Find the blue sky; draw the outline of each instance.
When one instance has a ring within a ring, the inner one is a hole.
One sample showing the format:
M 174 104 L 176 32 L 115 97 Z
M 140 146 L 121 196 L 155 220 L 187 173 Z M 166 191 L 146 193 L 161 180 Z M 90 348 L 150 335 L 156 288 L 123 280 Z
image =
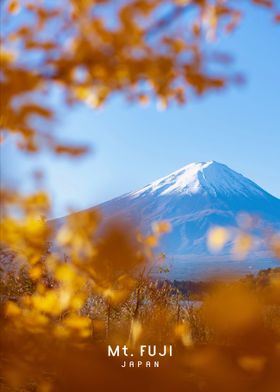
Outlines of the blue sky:
M 85 208 L 138 188 L 191 162 L 213 160 L 224 163 L 253 180 L 269 192 L 280 198 L 280 53 L 279 49 L 280 35 L 280 26 L 271 23 L 271 16 L 263 10 L 254 10 L 248 15 L 244 24 L 231 36 L 215 44 L 219 48 L 225 49 L 235 57 L 234 68 L 243 72 L 247 79 L 245 86 L 234 86 L 221 93 L 212 93 L 201 99 L 196 99 L 183 108 L 174 107 L 164 112 L 160 112 L 152 105 L 146 108 L 130 105 L 119 99 L 114 100 L 103 109 L 96 112 L 82 106 L 73 111 L 63 112 L 56 128 L 60 135 L 72 140 L 81 140 L 93 147 L 93 153 L 77 161 L 66 158 L 55 158 L 51 155 L 45 154 L 39 158 L 29 158 L 16 152 L 8 140 L 2 148 L 3 178 L 17 185 L 22 190 L 31 190 L 30 174 L 34 168 L 44 169 L 46 176 L 45 186 L 52 198 L 54 206 L 53 216 L 60 216 L 66 213 L 68 207 L 79 209 Z

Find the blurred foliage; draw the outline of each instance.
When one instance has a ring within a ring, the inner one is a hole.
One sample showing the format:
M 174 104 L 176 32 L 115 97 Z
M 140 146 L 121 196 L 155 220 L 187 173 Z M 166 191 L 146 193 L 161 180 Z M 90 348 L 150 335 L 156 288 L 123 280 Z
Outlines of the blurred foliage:
M 121 94 L 130 101 L 145 105 L 156 99 L 159 109 L 164 109 L 173 101 L 183 105 L 194 95 L 202 95 L 211 90 L 219 90 L 241 79 L 238 75 L 229 70 L 228 63 L 232 60 L 228 54 L 218 52 L 208 43 L 226 34 L 232 33 L 243 18 L 242 4 L 232 0 L 132 0 L 128 1 L 92 0 L 69 0 L 55 1 L 9 0 L 1 2 L 1 20 L 4 27 L 1 31 L 1 126 L 4 136 L 9 132 L 15 134 L 15 141 L 20 149 L 33 153 L 46 146 L 58 154 L 81 155 L 87 151 L 87 146 L 70 145 L 59 140 L 51 130 L 57 117 L 57 108 L 64 103 L 68 108 L 81 101 L 93 108 L 101 107 L 116 93 Z M 247 0 L 248 4 L 264 7 L 270 10 L 275 22 L 279 22 L 276 2 L 269 0 Z M 50 97 L 60 97 L 60 105 L 52 104 Z
M 208 282 L 184 286 L 183 282 L 158 281 L 152 278 L 151 271 L 158 270 L 164 274 L 166 255 L 155 253 L 161 236 L 172 229 L 167 222 L 154 222 L 151 233 L 145 236 L 132 227 L 118 221 L 103 222 L 99 212 L 94 209 L 72 214 L 61 220 L 48 221 L 44 217 L 50 207 L 49 199 L 40 193 L 27 196 L 3 191 L 3 202 L 1 228 L 1 276 L 0 283 L 1 313 L 1 388 L 5 391 L 71 391 L 101 388 L 108 390 L 118 385 L 125 385 L 124 389 L 160 388 L 169 391 L 172 385 L 175 390 L 181 390 L 183 385 L 191 391 L 277 391 L 279 386 L 280 344 L 280 269 L 263 271 L 256 276 L 248 276 L 238 281 Z M 135 375 L 119 366 L 123 358 L 106 358 L 107 344 L 126 344 L 134 353 L 134 360 L 143 360 L 138 351 L 139 344 L 173 344 L 174 356 L 161 358 L 160 369 L 141 369 L 141 381 L 135 387 Z M 254 243 L 255 220 L 247 217 L 237 230 L 215 227 L 209 233 L 209 248 L 218 251 L 231 239 L 232 246 L 241 258 L 245 258 L 243 247 L 237 248 L 234 240 L 244 235 Z M 264 239 L 278 257 L 279 238 L 271 232 Z
M 242 281 L 210 285 L 198 302 L 188 298 L 176 286 L 152 280 L 149 273 L 155 268 L 163 274 L 168 271 L 165 254 L 154 254 L 161 236 L 171 229 L 167 221 L 154 223 L 147 237 L 122 222 L 103 222 L 99 212 L 91 210 L 71 215 L 60 222 L 48 220 L 51 204 L 47 195 L 40 191 L 28 196 L 4 188 L 1 192 L 1 259 L 0 301 L 1 322 L 0 385 L 2 391 L 48 391 L 145 390 L 236 391 L 279 391 L 280 339 L 279 310 L 280 278 L 277 270 L 259 276 L 260 283 L 250 276 Z M 145 105 L 155 100 L 160 111 L 173 102 L 184 104 L 195 95 L 202 95 L 211 90 L 218 90 L 241 78 L 226 69 L 230 57 L 211 48 L 211 41 L 234 30 L 243 17 L 239 2 L 227 0 L 134 0 L 127 1 L 91 0 L 34 1 L 25 0 L 1 1 L 1 19 L 4 27 L 1 31 L 1 118 L 2 140 L 11 135 L 20 149 L 32 154 L 47 146 L 57 155 L 79 156 L 87 152 L 87 146 L 69 145 L 52 133 L 58 113 L 53 97 L 59 95 L 61 104 L 69 108 L 82 101 L 94 109 L 103 105 L 118 92 L 130 101 Z M 119 359 L 107 358 L 106 343 L 127 344 L 134 350 L 140 344 L 174 344 L 175 353 L 173 358 L 163 358 L 160 369 L 139 370 L 139 377 L 127 369 L 119 370 Z M 208 246 L 215 253 L 231 240 L 233 256 L 243 259 L 253 247 L 254 239 L 250 225 L 245 224 L 237 231 L 216 227 L 209 232 Z M 264 240 L 279 259 L 280 240 L 277 234 L 263 232 Z M 280 19 L 274 2 L 269 0 L 247 0 L 253 5 L 269 8 L 276 23 Z
M 208 233 L 208 248 L 213 254 L 217 254 L 227 246 L 230 250 L 232 260 L 243 260 L 256 250 L 264 249 L 269 250 L 272 258 L 279 258 L 280 235 L 270 227 L 265 225 L 263 221 L 257 216 L 246 213 L 240 213 L 236 215 L 237 227 L 229 227 L 213 226 Z

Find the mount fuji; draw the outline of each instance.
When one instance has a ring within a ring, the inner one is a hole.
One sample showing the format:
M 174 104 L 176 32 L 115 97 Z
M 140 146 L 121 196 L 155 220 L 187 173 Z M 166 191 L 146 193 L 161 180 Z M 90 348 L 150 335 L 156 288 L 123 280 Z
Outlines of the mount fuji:
M 163 237 L 159 249 L 167 254 L 167 261 L 171 264 L 170 273 L 174 279 L 199 278 L 206 274 L 215 274 L 226 270 L 239 273 L 246 273 L 278 265 L 264 244 L 260 244 L 242 261 L 231 261 L 231 243 L 227 245 L 220 254 L 216 255 L 211 254 L 207 246 L 207 238 L 209 230 L 215 226 L 231 227 L 237 229 L 240 225 L 241 217 L 250 216 L 254 218 L 257 223 L 254 231 L 257 236 L 260 229 L 280 231 L 280 199 L 271 195 L 246 177 L 232 170 L 225 165 L 214 161 L 192 163 L 164 177 L 157 180 L 137 191 L 126 194 L 102 204 L 98 206 L 105 217 L 121 217 L 134 222 L 146 233 L 150 231 L 152 222 L 165 220 L 169 221 L 172 227 L 172 231 Z

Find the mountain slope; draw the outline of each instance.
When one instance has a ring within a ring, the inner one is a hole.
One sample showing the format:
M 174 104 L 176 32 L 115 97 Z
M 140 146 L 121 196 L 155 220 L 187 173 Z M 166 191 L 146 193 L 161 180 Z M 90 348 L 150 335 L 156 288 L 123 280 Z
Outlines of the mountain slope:
M 137 223 L 145 233 L 149 231 L 152 221 L 169 220 L 172 226 L 172 232 L 164 237 L 161 244 L 161 248 L 176 264 L 181 263 L 183 268 L 184 260 L 188 262 L 197 260 L 201 262 L 221 260 L 228 261 L 230 257 L 230 250 L 227 246 L 221 255 L 212 257 L 207 248 L 207 234 L 210 228 L 216 225 L 237 227 L 240 213 L 245 213 L 260 218 L 262 227 L 272 227 L 276 230 L 280 230 L 280 200 L 272 196 L 250 180 L 222 164 L 212 161 L 200 163 L 192 163 L 154 182 L 135 192 L 129 193 L 99 205 L 105 217 L 122 216 Z M 252 260 L 258 260 L 265 257 L 269 260 L 270 256 L 265 247 L 261 247 L 251 255 Z

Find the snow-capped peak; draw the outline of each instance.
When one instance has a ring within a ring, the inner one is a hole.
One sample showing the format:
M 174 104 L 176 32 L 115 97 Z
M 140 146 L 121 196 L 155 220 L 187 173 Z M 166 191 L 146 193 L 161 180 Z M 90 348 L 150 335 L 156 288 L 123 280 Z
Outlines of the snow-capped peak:
M 144 193 L 156 193 L 159 195 L 166 195 L 174 193 L 179 193 L 188 195 L 207 192 L 212 194 L 237 192 L 245 194 L 252 191 L 259 194 L 263 193 L 263 190 L 254 183 L 240 174 L 232 170 L 225 165 L 214 161 L 191 163 L 172 173 L 155 181 L 138 191 L 131 194 L 132 197 L 136 197 L 141 195 Z
M 233 265 L 247 273 L 252 269 L 264 268 L 262 262 L 271 260 L 271 254 L 264 245 L 262 239 L 264 231 L 277 233 L 280 229 L 280 199 L 275 198 L 249 179 L 234 171 L 225 165 L 212 161 L 192 163 L 160 179 L 153 182 L 136 192 L 126 194 L 105 203 L 100 206 L 104 219 L 121 219 L 136 225 L 146 235 L 150 234 L 152 222 L 169 221 L 173 230 L 161 239 L 159 251 L 163 251 L 167 256 L 167 262 L 171 264 L 170 278 L 181 280 L 188 279 L 192 276 L 201 278 L 206 272 L 216 274 L 223 264 L 227 268 Z M 231 262 L 231 243 L 227 244 L 221 252 L 219 259 L 210 253 L 207 244 L 209 230 L 216 226 L 230 228 L 231 233 L 240 233 L 240 227 L 248 228 L 252 222 L 254 226 L 254 246 L 246 261 L 237 264 Z M 272 260 L 269 266 L 275 266 L 277 262 Z M 247 218 L 251 216 L 252 220 Z

